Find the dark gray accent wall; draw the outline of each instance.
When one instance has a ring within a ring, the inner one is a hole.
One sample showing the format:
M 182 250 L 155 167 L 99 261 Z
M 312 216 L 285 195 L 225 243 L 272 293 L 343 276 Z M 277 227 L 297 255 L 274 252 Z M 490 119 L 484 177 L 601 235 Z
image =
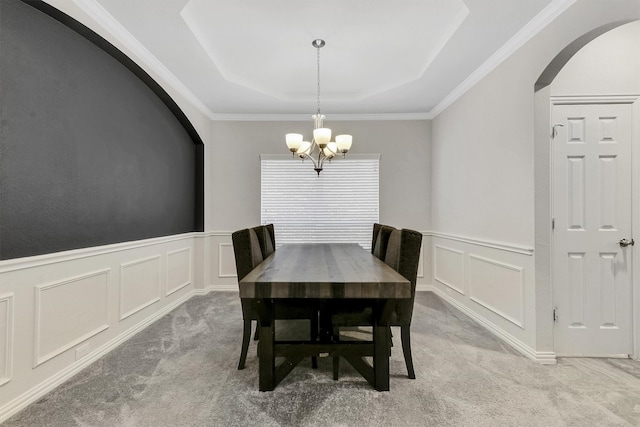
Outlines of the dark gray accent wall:
M 131 70 L 132 63 L 124 64 L 92 41 L 26 2 L 15 0 L 0 0 L 0 260 L 195 231 L 202 228 L 203 182 L 201 142 L 191 127 L 184 125 L 184 118 L 168 107 L 166 93 L 157 93 L 158 88 L 138 76 L 141 70 Z

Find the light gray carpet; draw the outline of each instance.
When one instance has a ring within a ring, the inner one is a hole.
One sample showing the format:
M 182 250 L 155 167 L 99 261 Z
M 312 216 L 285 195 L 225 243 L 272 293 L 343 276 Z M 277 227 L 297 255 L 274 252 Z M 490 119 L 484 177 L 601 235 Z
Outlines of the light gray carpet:
M 217 292 L 190 300 L 52 392 L 6 422 L 5 426 L 393 426 L 597 426 L 640 425 L 640 363 L 629 360 L 597 359 L 564 359 L 554 366 L 542 366 L 520 355 L 430 292 L 419 293 L 416 300 L 412 330 L 413 351 L 417 380 L 407 379 L 397 330 L 390 364 L 391 392 L 376 392 L 345 362 L 341 362 L 341 380 L 333 382 L 330 358 L 319 359 L 319 369 L 312 371 L 309 361 L 304 361 L 272 392 L 259 392 L 256 343 L 252 341 L 245 370 L 237 371 L 242 327 L 238 294 Z

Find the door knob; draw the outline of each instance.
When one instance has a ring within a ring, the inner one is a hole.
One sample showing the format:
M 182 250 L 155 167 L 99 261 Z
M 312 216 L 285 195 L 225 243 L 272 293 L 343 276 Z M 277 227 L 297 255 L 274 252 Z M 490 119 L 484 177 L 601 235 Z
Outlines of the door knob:
M 633 246 L 635 243 L 633 237 L 629 242 L 627 239 L 623 238 L 618 242 L 621 247 Z

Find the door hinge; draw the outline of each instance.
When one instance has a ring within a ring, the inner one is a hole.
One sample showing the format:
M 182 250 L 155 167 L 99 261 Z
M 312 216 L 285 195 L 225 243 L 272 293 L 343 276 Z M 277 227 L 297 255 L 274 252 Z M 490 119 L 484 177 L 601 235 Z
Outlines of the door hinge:
M 558 310 L 559 309 L 555 308 L 553 310 L 553 321 L 555 324 L 558 320 Z
M 558 134 L 557 127 L 564 127 L 564 125 L 562 124 L 556 124 L 552 126 L 551 133 L 551 138 L 554 139 L 557 135 Z
M 555 230 L 555 218 L 552 218 L 551 220 L 552 230 Z

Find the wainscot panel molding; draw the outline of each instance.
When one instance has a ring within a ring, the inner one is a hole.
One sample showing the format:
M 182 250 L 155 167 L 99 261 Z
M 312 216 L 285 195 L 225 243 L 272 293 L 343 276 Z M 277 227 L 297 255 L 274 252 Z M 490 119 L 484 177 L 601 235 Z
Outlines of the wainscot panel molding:
M 235 261 L 231 236 L 233 231 L 206 231 L 201 234 L 208 257 L 203 261 L 206 269 L 206 276 L 210 280 L 204 284 L 203 289 L 198 289 L 196 294 L 205 294 L 212 291 L 238 291 L 238 285 L 236 276 Z
M 235 262 L 235 257 L 232 243 L 218 243 L 218 249 L 219 253 L 218 262 L 218 278 L 236 278 L 237 276 Z
M 167 275 L 166 279 L 167 283 L 167 290 L 165 296 L 168 296 L 181 289 L 192 284 L 192 273 L 193 269 L 192 258 L 192 247 L 187 247 L 176 250 L 167 252 Z
M 465 296 L 464 286 L 465 280 L 464 274 L 465 272 L 464 263 L 464 252 L 439 245 L 434 245 L 433 258 L 433 262 L 434 280 L 443 284 Z
M 215 289 L 203 283 L 195 283 L 196 240 L 200 233 L 187 233 L 177 235 L 9 260 L 0 262 L 0 423 L 38 399 L 196 294 L 204 294 Z M 218 263 L 206 262 L 205 266 Z
M 35 293 L 34 368 L 104 331 L 109 327 L 108 318 L 108 307 L 111 269 L 105 269 L 78 276 L 72 277 L 60 281 L 35 286 Z
M 121 279 L 120 284 L 120 321 L 144 309 L 160 300 L 160 278 L 161 274 L 160 255 L 154 256 L 129 262 L 121 265 L 120 270 Z
M 469 254 L 469 295 L 471 300 L 480 304 L 523 329 L 524 299 L 524 286 L 523 267 L 514 266 L 494 260 L 471 254 Z
M 13 326 L 14 322 L 13 317 L 13 301 L 14 293 L 0 295 L 0 387 L 10 381 L 12 374 L 13 342 L 14 330 Z
M 532 249 L 520 246 L 431 232 L 430 236 L 433 259 L 432 285 L 425 288 L 433 291 L 501 339 L 528 357 L 545 364 L 555 363 L 555 353 L 536 351 L 535 310 L 535 261 Z

